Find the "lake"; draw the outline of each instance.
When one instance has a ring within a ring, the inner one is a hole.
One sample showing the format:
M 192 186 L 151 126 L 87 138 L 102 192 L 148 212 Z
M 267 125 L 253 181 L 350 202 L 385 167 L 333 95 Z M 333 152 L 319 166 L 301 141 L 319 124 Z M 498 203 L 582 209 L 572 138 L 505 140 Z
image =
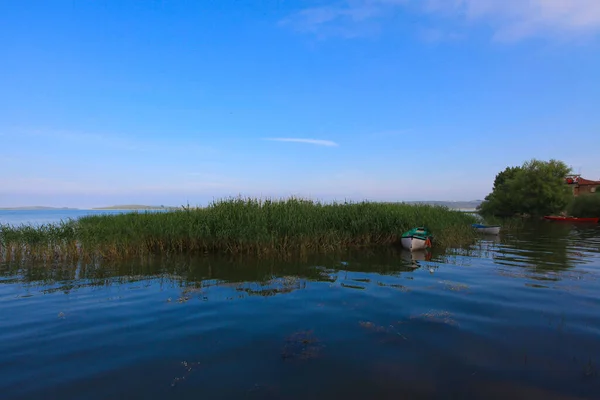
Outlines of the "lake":
M 24 224 L 37 225 L 53 223 L 58 223 L 72 219 L 77 219 L 84 216 L 91 215 L 109 215 L 130 212 L 136 212 L 136 210 L 96 210 L 74 209 L 38 209 L 26 210 L 22 209 L 20 210 L 0 210 L 0 224 L 11 225 L 19 225 Z M 163 212 L 163 210 L 149 210 L 148 212 Z M 137 210 L 137 212 L 146 212 L 145 210 Z
M 482 240 L 471 248 L 419 256 L 397 250 L 359 251 L 283 262 L 242 259 L 177 257 L 107 265 L 61 265 L 53 267 L 18 265 L 0 265 L 0 391 L 3 399 L 105 399 L 114 398 L 305 399 L 309 398 L 458 399 L 598 399 L 600 391 L 600 229 L 597 225 L 577 226 L 549 222 L 528 224 L 524 228 Z

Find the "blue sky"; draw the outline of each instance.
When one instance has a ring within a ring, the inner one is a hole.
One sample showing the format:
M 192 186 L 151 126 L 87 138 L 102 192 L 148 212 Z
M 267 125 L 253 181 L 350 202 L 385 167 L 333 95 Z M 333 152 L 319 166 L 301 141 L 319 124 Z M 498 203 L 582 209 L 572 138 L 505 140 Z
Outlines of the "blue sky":
M 600 179 L 600 1 L 594 0 L 455 0 L 229 1 L 132 1 L 0 0 L 0 206 L 42 205 L 87 207 L 114 204 L 204 204 L 212 199 L 233 195 L 284 197 L 294 195 L 319 199 L 388 200 L 466 200 L 482 198 L 490 191 L 496 172 L 532 158 L 563 160 L 591 179 Z

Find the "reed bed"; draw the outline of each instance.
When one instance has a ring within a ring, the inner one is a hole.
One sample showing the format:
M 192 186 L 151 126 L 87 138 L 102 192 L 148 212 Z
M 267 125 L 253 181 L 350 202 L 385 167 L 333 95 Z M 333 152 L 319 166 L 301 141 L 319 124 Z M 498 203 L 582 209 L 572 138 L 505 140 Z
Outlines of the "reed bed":
M 433 233 L 435 247 L 458 247 L 472 243 L 475 236 L 470 224 L 476 221 L 473 216 L 440 206 L 376 203 L 369 202 L 329 204 L 294 198 L 283 200 L 266 200 L 237 198 L 217 201 L 205 208 L 192 209 L 188 207 L 168 212 L 136 212 L 114 215 L 89 216 L 40 227 L 0 225 L 0 261 L 22 260 L 69 261 L 119 260 L 134 257 L 164 254 L 207 253 L 265 256 L 290 255 L 296 253 L 321 253 L 354 248 L 390 245 L 398 243 L 402 233 L 416 226 L 427 226 Z

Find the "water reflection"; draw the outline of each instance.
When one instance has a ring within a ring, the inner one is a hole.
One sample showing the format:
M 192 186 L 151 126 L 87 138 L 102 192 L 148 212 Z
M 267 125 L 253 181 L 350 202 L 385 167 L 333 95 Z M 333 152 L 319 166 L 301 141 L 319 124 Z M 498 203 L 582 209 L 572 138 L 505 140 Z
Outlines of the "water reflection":
M 529 276 L 535 279 L 543 279 L 558 280 L 573 275 L 569 271 L 580 266 L 580 270 L 576 274 L 586 273 L 587 269 L 582 267 L 593 264 L 597 261 L 597 256 L 600 252 L 600 227 L 587 225 L 581 226 L 570 224 L 556 224 L 546 222 L 527 224 L 524 229 L 500 233 L 502 235 L 484 237 L 469 249 L 456 249 L 438 257 L 448 263 L 461 264 L 466 266 L 471 265 L 474 259 L 490 259 L 499 269 L 499 273 L 516 276 Z
M 182 295 L 177 301 L 187 301 L 191 295 L 205 292 L 210 288 L 227 288 L 247 296 L 272 296 L 304 289 L 308 281 L 336 283 L 345 288 L 354 289 L 364 289 L 364 285 L 371 282 L 352 273 L 374 273 L 398 277 L 403 273 L 411 273 L 433 257 L 431 253 L 409 252 L 386 248 L 379 251 L 351 252 L 335 255 L 310 257 L 293 262 L 287 262 L 268 260 L 215 257 L 190 258 L 186 257 L 172 257 L 168 259 L 147 259 L 142 262 L 126 262 L 114 264 L 91 264 L 59 265 L 55 266 L 7 264 L 0 266 L 0 284 L 20 284 L 28 291 L 39 289 L 40 293 L 47 294 L 58 292 L 68 293 L 83 288 L 131 284 L 151 280 L 163 285 L 177 286 L 182 288 Z
M 6 264 L 0 266 L 0 389 L 5 399 L 22 398 L 100 399 L 125 397 L 164 398 L 200 396 L 210 398 L 495 398 L 511 397 L 532 399 L 595 398 L 600 391 L 598 368 L 600 361 L 600 296 L 598 274 L 600 270 L 600 233 L 597 228 L 535 224 L 520 231 L 507 231 L 498 236 L 483 237 L 473 247 L 442 252 L 411 252 L 390 248 L 311 257 L 290 262 L 251 259 L 170 257 L 115 264 L 38 265 Z
M 363 250 L 325 256 L 306 257 L 293 262 L 241 258 L 207 257 L 198 258 L 176 257 L 125 262 L 115 264 L 37 265 L 6 263 L 0 265 L 0 284 L 12 284 L 19 283 L 33 287 L 45 287 L 44 292 L 62 291 L 67 292 L 82 287 L 129 283 L 151 279 L 168 280 L 178 285 L 198 288 L 214 286 L 233 287 L 250 295 L 286 293 L 298 289 L 299 281 L 326 281 L 333 282 L 339 279 L 339 273 L 364 272 L 396 276 L 402 273 L 410 273 L 418 269 L 435 270 L 442 264 L 470 266 L 483 259 L 492 261 L 498 268 L 498 272 L 507 276 L 527 276 L 542 280 L 556 280 L 573 275 L 568 272 L 576 267 L 595 263 L 600 252 L 600 227 L 583 227 L 564 224 L 541 223 L 528 225 L 526 230 L 483 236 L 473 247 L 466 249 L 452 249 L 442 253 L 423 251 L 410 252 L 403 249 L 386 248 L 377 250 Z M 345 282 L 345 287 L 361 287 L 355 283 Z M 576 274 L 584 274 L 587 270 L 580 270 Z

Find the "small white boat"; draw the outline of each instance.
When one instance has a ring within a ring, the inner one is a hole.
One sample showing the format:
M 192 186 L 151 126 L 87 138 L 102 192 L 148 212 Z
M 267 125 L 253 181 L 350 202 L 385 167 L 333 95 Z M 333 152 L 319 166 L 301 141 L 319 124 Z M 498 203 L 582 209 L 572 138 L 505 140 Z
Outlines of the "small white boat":
M 430 233 L 424 228 L 415 228 L 406 232 L 402 235 L 401 240 L 402 247 L 411 251 L 420 250 L 424 250 L 431 247 L 432 243 L 431 241 L 432 237 Z
M 498 235 L 500 232 L 501 227 L 497 225 L 490 225 L 476 224 L 471 225 L 479 232 L 481 233 L 493 235 Z
M 424 250 L 428 247 L 427 243 L 427 239 L 418 238 L 414 237 L 409 237 L 407 238 L 401 238 L 401 243 L 404 248 L 409 250 L 411 251 L 420 250 Z

